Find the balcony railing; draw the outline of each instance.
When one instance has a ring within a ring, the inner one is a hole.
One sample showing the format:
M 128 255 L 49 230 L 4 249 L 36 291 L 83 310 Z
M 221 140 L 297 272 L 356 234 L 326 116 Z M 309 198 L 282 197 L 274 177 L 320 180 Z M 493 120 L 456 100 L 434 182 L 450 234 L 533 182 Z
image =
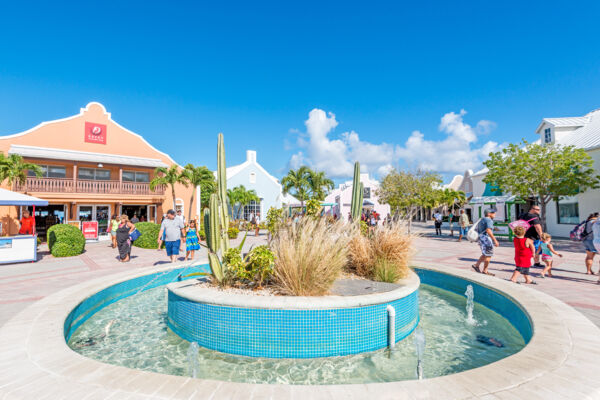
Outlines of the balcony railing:
M 150 189 L 150 184 L 141 182 L 124 182 L 108 180 L 107 181 L 95 180 L 77 180 L 62 178 L 46 178 L 28 177 L 25 184 L 16 184 L 16 191 L 26 192 L 79 193 L 104 194 L 122 194 L 145 195 L 163 195 L 165 191 L 163 186 L 158 186 L 153 190 Z

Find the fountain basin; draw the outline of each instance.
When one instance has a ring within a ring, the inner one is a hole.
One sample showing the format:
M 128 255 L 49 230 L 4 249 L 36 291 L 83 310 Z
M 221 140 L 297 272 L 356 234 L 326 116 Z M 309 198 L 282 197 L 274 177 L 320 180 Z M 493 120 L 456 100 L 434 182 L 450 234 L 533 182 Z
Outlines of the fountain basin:
M 411 271 L 410 276 L 401 282 L 399 287 L 389 291 L 365 295 L 304 297 L 294 296 L 262 296 L 233 293 L 196 285 L 190 281 L 172 283 L 168 285 L 168 327 L 182 338 L 206 348 L 230 354 L 268 358 L 312 358 L 351 355 L 381 349 L 388 346 L 389 335 L 387 306 L 395 308 L 395 342 L 399 342 L 411 333 L 419 322 L 419 303 L 418 299 L 419 277 Z

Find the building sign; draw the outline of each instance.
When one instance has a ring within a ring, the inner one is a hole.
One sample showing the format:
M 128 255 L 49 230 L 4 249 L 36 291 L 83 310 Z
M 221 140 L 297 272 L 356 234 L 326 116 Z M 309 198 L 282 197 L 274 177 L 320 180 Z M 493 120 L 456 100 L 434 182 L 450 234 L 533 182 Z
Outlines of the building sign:
M 98 221 L 82 221 L 82 227 L 81 229 L 83 233 L 85 239 L 97 239 L 98 237 Z
M 366 199 L 370 199 L 371 195 L 371 188 L 369 187 L 364 187 L 363 192 L 363 198 Z
M 85 122 L 85 134 L 84 138 L 85 142 L 95 143 L 102 144 L 106 144 L 106 125 L 93 123 L 89 122 Z

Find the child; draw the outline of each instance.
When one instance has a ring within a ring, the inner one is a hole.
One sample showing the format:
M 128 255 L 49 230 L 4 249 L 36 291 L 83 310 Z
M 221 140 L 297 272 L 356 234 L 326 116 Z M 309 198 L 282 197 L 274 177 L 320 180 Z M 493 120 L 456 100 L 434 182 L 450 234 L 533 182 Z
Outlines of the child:
M 513 241 L 515 249 L 515 261 L 516 267 L 510 279 L 511 282 L 518 283 L 517 279 L 521 273 L 525 279 L 525 283 L 530 284 L 537 284 L 529 277 L 529 271 L 531 266 L 531 262 L 535 249 L 534 244 L 532 240 L 524 237 L 525 233 L 525 228 L 521 226 L 516 226 L 514 230 L 515 237 Z
M 543 233 L 541 236 L 542 243 L 538 249 L 537 253 L 541 255 L 542 260 L 546 265 L 544 269 L 541 274 L 541 278 L 545 278 L 546 272 L 550 278 L 552 275 L 551 270 L 553 262 L 552 255 L 557 255 L 562 258 L 563 256 L 555 251 L 551 243 L 551 236 L 547 233 Z
M 199 250 L 200 246 L 199 243 L 199 239 L 196 226 L 196 221 L 192 219 L 189 224 L 188 228 L 186 231 L 186 255 L 184 261 L 187 261 L 188 257 L 192 260 L 194 259 L 195 250 Z

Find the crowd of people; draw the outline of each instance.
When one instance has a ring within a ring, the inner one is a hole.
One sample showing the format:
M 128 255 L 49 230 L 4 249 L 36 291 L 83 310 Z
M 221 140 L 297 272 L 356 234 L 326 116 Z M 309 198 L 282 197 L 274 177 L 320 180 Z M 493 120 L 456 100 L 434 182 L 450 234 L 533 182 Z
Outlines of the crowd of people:
M 509 281 L 516 282 L 522 276 L 526 284 L 538 284 L 531 278 L 530 267 L 542 268 L 539 278 L 553 277 L 552 269 L 554 262 L 554 257 L 564 257 L 561 253 L 557 252 L 552 243 L 552 236 L 543 230 L 540 215 L 540 206 L 533 204 L 528 211 L 519 215 L 517 221 L 511 224 L 509 228 L 513 230 L 513 240 L 515 269 Z M 486 209 L 483 216 L 472 229 L 466 210 L 460 209 L 458 219 L 458 242 L 462 241 L 467 235 L 470 228 L 476 232 L 477 240 L 482 254 L 472 267 L 476 272 L 493 276 L 489 269 L 490 261 L 494 254 L 494 249 L 500 245 L 494 234 L 494 219 L 496 215 L 496 209 Z M 594 275 L 592 268 L 595 255 L 600 252 L 600 213 L 592 213 L 581 225 L 581 240 L 586 253 L 585 263 L 587 274 Z M 436 235 L 441 235 L 442 222 L 444 217 L 439 211 L 433 214 Z M 450 235 L 453 236 L 454 215 L 451 211 L 448 216 Z

